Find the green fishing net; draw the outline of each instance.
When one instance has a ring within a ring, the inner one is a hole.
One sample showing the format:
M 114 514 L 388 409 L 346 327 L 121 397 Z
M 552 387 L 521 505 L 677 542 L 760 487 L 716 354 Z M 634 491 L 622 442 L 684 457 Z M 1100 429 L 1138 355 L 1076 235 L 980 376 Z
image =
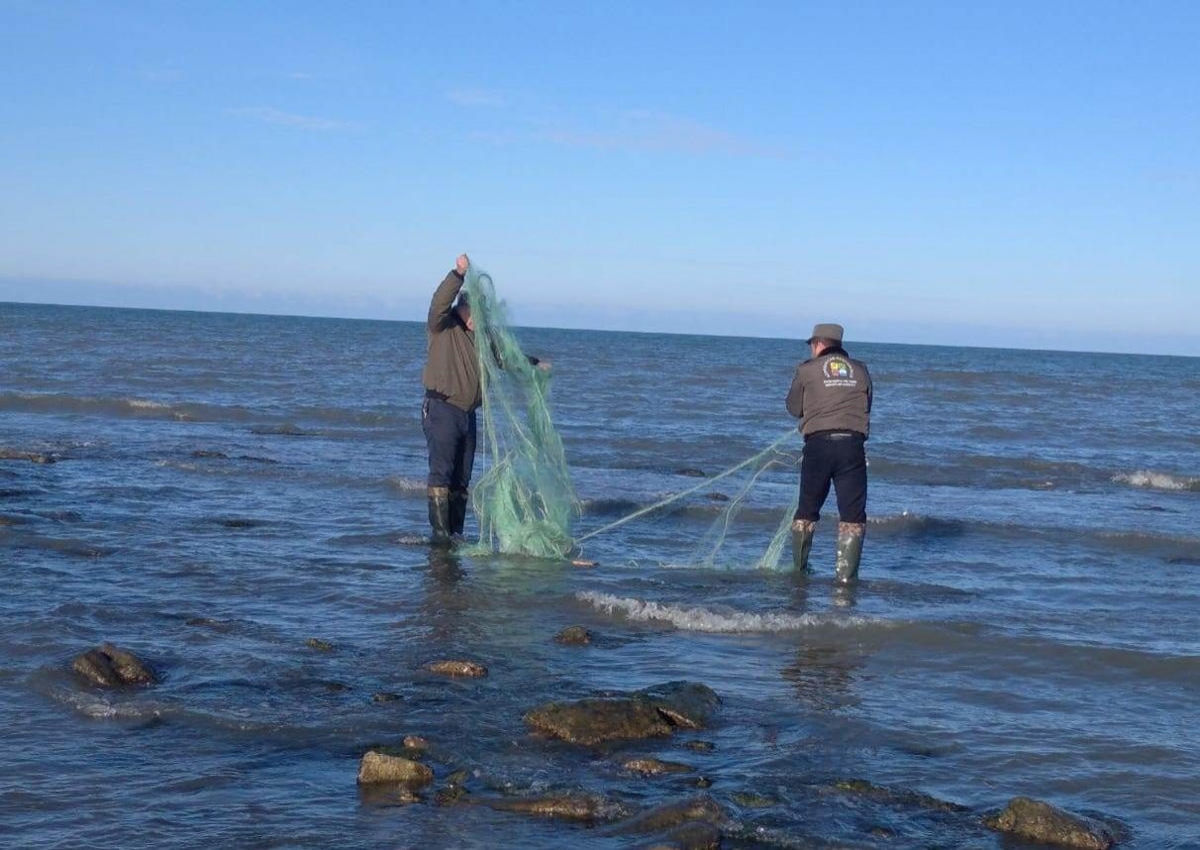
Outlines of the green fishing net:
M 561 440 L 554 427 L 549 406 L 550 373 L 531 364 L 509 327 L 504 303 L 497 299 L 490 275 L 471 267 L 465 280 L 473 317 L 483 401 L 480 426 L 481 444 L 489 466 L 474 486 L 472 502 L 480 529 L 479 549 L 544 558 L 565 558 L 573 548 L 570 526 L 578 508 Z
M 550 372 L 531 364 L 509 327 L 505 305 L 496 296 L 491 276 L 471 266 L 465 282 L 473 316 L 483 402 L 479 432 L 487 467 L 473 488 L 472 503 L 481 533 L 478 543 L 468 551 L 477 554 L 496 552 L 559 560 L 578 552 L 581 544 L 591 538 L 730 479 L 737 493 L 700 539 L 692 562 L 713 567 L 730 526 L 751 490 L 767 470 L 782 466 L 796 468 L 798 457 L 781 449 L 782 444 L 797 437 L 793 428 L 762 451 L 718 475 L 574 539 L 571 526 L 582 511 L 572 485 L 561 439 L 554 426 L 549 405 Z M 795 501 L 782 517 L 766 550 L 754 565 L 761 569 L 776 569 L 787 543 Z

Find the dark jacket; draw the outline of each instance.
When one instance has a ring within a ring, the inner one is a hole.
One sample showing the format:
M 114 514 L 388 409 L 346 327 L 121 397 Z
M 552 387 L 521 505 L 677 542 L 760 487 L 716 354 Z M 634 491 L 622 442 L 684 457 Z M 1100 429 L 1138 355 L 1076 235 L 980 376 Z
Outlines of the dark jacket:
M 820 356 L 803 362 L 797 368 L 786 401 L 788 413 L 802 420 L 801 430 L 805 436 L 824 431 L 853 431 L 869 437 L 869 422 L 873 392 L 872 382 L 866 365 L 860 361 L 853 359 L 840 347 L 827 348 Z
M 473 411 L 481 405 L 482 399 L 474 332 L 469 330 L 454 308 L 455 299 L 464 283 L 464 277 L 451 270 L 433 294 L 427 321 L 427 360 L 423 372 L 423 384 L 426 389 L 444 397 L 446 401 L 464 411 Z

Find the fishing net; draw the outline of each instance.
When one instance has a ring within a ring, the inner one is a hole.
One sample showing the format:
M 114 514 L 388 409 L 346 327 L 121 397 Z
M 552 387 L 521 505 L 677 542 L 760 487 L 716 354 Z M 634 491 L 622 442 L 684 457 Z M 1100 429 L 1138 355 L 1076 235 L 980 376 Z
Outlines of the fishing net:
M 554 427 L 549 406 L 550 373 L 532 364 L 508 326 L 505 304 L 496 297 L 490 276 L 471 267 L 465 280 L 474 322 L 482 395 L 481 440 L 488 467 L 474 487 L 472 502 L 480 529 L 479 549 L 546 558 L 563 558 L 572 551 L 571 522 L 578 509 L 561 440 Z
M 549 404 L 550 372 L 532 364 L 509 328 L 505 304 L 496 297 L 491 276 L 471 266 L 465 282 L 474 322 L 482 396 L 480 435 L 487 467 L 474 486 L 472 502 L 481 533 L 478 543 L 469 551 L 479 554 L 494 552 L 560 560 L 573 554 L 587 540 L 699 492 L 713 489 L 717 483 L 736 475 L 737 492 L 700 540 L 694 559 L 700 564 L 713 565 L 730 527 L 758 479 L 773 468 L 796 468 L 798 457 L 780 447 L 797 436 L 793 428 L 762 451 L 718 475 L 574 539 L 571 524 L 582 513 L 572 485 L 561 438 L 554 427 Z M 770 543 L 755 565 L 762 569 L 776 569 L 787 540 L 796 501 L 781 517 Z

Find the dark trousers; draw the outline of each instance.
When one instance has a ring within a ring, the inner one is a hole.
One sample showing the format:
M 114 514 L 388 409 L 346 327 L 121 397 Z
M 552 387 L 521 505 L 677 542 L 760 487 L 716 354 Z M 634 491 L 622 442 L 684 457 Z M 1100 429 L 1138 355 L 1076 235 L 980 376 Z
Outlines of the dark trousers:
M 805 440 L 800 475 L 800 497 L 795 519 L 817 521 L 832 484 L 835 490 L 841 522 L 866 523 L 867 473 L 865 450 L 865 438 L 860 434 L 852 432 L 836 432 L 812 435 Z
M 476 411 L 465 412 L 442 399 L 426 395 L 422 409 L 422 426 L 427 440 L 429 463 L 428 487 L 447 487 L 452 491 L 466 491 L 470 483 L 476 446 Z

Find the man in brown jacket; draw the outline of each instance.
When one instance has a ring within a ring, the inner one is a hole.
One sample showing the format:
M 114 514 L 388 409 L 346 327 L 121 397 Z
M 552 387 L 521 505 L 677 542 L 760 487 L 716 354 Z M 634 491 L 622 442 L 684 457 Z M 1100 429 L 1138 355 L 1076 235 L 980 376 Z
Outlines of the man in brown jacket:
M 447 544 L 453 536 L 463 534 L 476 444 L 476 411 L 483 403 L 476 346 L 475 327 L 467 292 L 462 291 L 470 264 L 467 254 L 461 254 L 433 295 L 427 321 L 427 359 L 423 372 L 425 395 L 422 410 L 422 425 L 427 441 L 429 459 L 428 506 L 433 544 Z M 529 364 L 548 370 L 550 363 L 528 356 Z
M 835 489 L 840 517 L 837 542 L 836 575 L 838 582 L 846 585 L 857 580 L 866 524 L 867 472 L 864 444 L 869 435 L 869 421 L 874 389 L 865 363 L 852 359 L 842 347 L 843 328 L 836 324 L 816 324 L 808 341 L 812 357 L 798 365 L 785 403 L 790 414 L 802 420 L 800 427 L 805 439 L 800 476 L 800 500 L 792 526 L 794 566 L 799 571 L 807 571 L 815 524 L 832 485 Z
M 425 394 L 422 409 L 422 425 L 429 453 L 428 507 L 433 543 L 447 544 L 453 534 L 461 534 L 465 520 L 468 492 L 476 445 L 476 410 L 482 402 L 473 322 L 466 293 L 460 294 L 469 265 L 467 254 L 461 254 L 433 295 L 427 319 L 427 360 L 422 374 Z

